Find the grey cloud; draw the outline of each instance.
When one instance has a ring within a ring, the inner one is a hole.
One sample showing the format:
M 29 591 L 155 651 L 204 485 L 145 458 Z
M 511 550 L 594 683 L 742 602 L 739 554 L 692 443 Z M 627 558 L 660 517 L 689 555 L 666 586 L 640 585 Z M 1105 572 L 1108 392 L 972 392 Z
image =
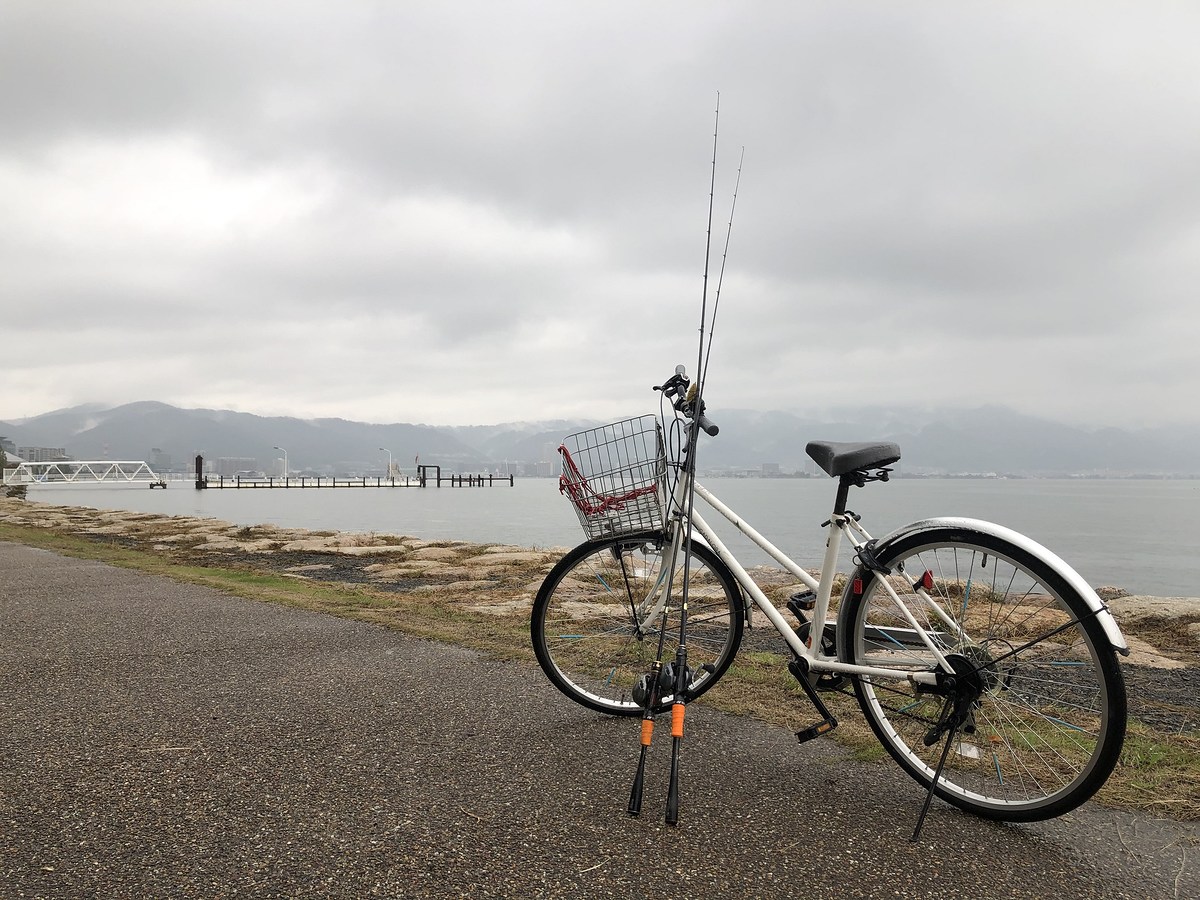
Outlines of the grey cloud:
M 107 3 L 99 6 L 13 2 L 0 9 L 0 181 L 15 198 L 0 225 L 5 321 L 30 339 L 23 366 L 57 355 L 65 328 L 81 383 L 109 384 L 123 355 L 132 391 L 153 383 L 166 401 L 197 396 L 197 383 L 302 415 L 306 404 L 350 418 L 390 397 L 387 381 L 487 379 L 487 403 L 451 389 L 425 407 L 430 421 L 551 417 L 585 402 L 610 410 L 628 405 L 653 371 L 692 358 L 705 251 L 714 105 L 720 91 L 721 123 L 712 234 L 713 276 L 720 263 L 738 153 L 747 148 L 713 366 L 730 406 L 833 404 L 895 390 L 970 395 L 1039 413 L 1052 403 L 1035 381 L 1087 367 L 1096 385 L 1073 399 L 1077 419 L 1112 420 L 1112 397 L 1141 394 L 1138 413 L 1183 417 L 1197 328 L 1190 298 L 1197 276 L 1200 65 L 1191 45 L 1200 14 L 1185 7 L 828 3 L 725 6 L 686 3 L 536 4 Z M 913 335 L 932 350 L 999 355 L 1026 374 L 980 371 L 922 378 Z M 45 379 L 44 365 L 17 373 L 22 385 L 44 384 L 46 405 L 92 400 L 76 378 Z M 248 318 L 287 326 L 258 348 L 210 324 Z M 173 339 L 178 362 L 143 353 L 161 377 L 137 376 L 138 346 Z M 1151 362 L 1094 367 L 1088 360 L 1133 342 Z M 324 383 L 295 361 L 322 361 Z M 1044 345 L 1060 346 L 1061 363 L 1047 364 Z M 124 154 L 143 174 L 116 171 Z M 126 323 L 121 337 L 106 328 L 113 316 Z M 0 416 L 12 398 L 0 386 Z

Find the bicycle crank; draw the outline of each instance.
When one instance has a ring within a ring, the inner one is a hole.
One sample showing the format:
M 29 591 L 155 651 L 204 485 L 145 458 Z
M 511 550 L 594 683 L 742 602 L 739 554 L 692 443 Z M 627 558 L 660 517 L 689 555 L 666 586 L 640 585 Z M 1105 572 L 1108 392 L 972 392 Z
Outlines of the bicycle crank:
M 822 673 L 816 676 L 813 686 L 819 691 L 830 692 L 841 690 L 849 681 L 845 676 L 835 673 Z M 820 651 L 822 655 L 836 657 L 836 638 L 835 625 L 831 623 L 826 625 L 821 638 Z M 809 637 L 811 630 L 811 623 L 803 620 L 799 625 L 795 626 L 793 630 L 802 643 L 809 647 Z
M 788 669 L 798 681 L 810 701 L 822 717 L 821 721 L 814 725 L 796 732 L 796 736 L 799 742 L 803 743 L 828 733 L 838 726 L 838 721 L 832 712 L 822 700 L 810 680 L 810 673 L 805 659 L 796 659 L 788 663 Z

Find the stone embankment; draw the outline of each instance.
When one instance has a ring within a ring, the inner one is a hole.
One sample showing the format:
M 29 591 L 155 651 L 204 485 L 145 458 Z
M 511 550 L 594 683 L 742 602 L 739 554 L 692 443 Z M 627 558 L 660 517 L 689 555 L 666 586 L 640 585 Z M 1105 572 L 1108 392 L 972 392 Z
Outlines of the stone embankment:
M 365 585 L 387 591 L 415 594 L 433 590 L 456 593 L 467 599 L 466 608 L 498 615 L 520 612 L 527 615 L 541 578 L 565 548 L 541 550 L 502 544 L 484 544 L 444 540 L 430 541 L 411 536 L 369 532 L 332 532 L 285 528 L 267 524 L 241 526 L 215 519 L 0 500 L 0 522 L 111 541 L 115 545 L 167 554 L 207 566 L 227 564 L 270 571 L 297 579 Z

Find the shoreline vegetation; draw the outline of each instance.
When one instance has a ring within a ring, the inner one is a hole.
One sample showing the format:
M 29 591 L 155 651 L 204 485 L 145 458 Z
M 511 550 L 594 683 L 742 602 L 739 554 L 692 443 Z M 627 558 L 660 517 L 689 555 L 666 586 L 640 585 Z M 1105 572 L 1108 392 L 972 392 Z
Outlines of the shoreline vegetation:
M 468 647 L 494 658 L 535 666 L 529 641 L 528 614 L 542 578 L 566 549 L 422 539 L 407 535 L 313 531 L 262 525 L 243 527 L 214 519 L 63 506 L 0 498 L 0 539 L 207 586 L 233 595 L 369 622 L 424 639 Z M 1121 764 L 1095 800 L 1105 806 L 1200 822 L 1200 599 L 1129 596 L 1117 588 L 1099 588 L 1130 644 L 1131 654 L 1121 661 L 1130 701 L 1130 722 Z M 741 652 L 719 685 L 698 703 L 798 730 L 806 724 L 807 704 L 787 670 L 783 643 L 777 652 Z M 864 724 L 852 696 L 834 693 L 827 698 L 843 723 L 832 736 L 855 760 L 882 761 L 885 754 Z M 785 598 L 794 588 L 794 578 L 779 570 L 759 566 L 752 573 L 770 597 Z

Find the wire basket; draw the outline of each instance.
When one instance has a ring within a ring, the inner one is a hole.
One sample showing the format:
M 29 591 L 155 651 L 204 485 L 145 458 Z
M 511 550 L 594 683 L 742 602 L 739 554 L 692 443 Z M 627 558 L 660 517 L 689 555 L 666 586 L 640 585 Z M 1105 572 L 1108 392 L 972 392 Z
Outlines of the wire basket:
M 647 415 L 618 422 L 567 436 L 559 448 L 562 464 L 559 490 L 571 500 L 588 539 L 610 535 L 662 529 L 664 522 L 666 455 L 662 432 L 656 416 Z

